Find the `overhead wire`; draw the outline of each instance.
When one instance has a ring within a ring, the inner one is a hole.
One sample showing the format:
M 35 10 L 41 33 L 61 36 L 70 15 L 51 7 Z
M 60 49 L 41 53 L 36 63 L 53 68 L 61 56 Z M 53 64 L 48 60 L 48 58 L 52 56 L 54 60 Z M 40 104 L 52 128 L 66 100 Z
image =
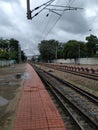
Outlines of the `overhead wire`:
M 52 30 L 55 26 L 62 16 L 64 12 L 64 10 L 61 15 L 61 16 L 58 17 L 58 18 L 50 29 L 45 36 L 46 39 L 48 35 Z M 70 4 L 69 3 L 72 1 L 70 0 L 69 1 L 66 6 Z
M 42 32 L 42 39 L 44 39 L 45 32 L 47 29 L 51 20 L 51 18 L 50 18 L 52 15 L 51 13 L 50 17 L 48 17 L 48 19 L 46 23 Z
M 69 0 L 67 4 L 68 6 L 72 0 Z
M 45 3 L 45 7 L 44 7 L 38 12 L 34 15 L 31 17 L 33 18 L 43 11 L 43 10 L 53 2 L 56 0 L 50 0 L 49 3 L 48 1 L 46 5 Z M 35 9 L 36 9 L 36 8 L 35 7 Z M 37 7 L 37 9 L 38 9 L 38 8 Z
M 46 24 L 42 32 L 42 39 L 45 39 L 45 33 L 49 25 L 52 18 L 52 14 L 50 14 L 50 18 L 49 16 Z M 56 3 L 59 1 L 60 0 L 57 0 Z
M 37 7 L 30 11 L 32 12 L 42 7 L 43 6 L 44 6 L 53 1 L 55 0 L 51 0 L 49 1 L 48 1 L 45 3 Z
M 59 17 L 50 29 L 45 36 L 47 38 L 48 35 L 57 23 L 60 19 L 61 17 L 60 15 Z
M 71 5 L 76 1 L 74 0 L 72 0 L 70 4 Z
M 66 10 L 63 10 L 62 14 L 60 15 L 53 25 L 50 29 L 45 36 L 46 39 L 47 37 L 52 30 L 60 19 L 63 15 Z M 74 0 L 69 0 L 67 4 L 65 5 L 68 6 L 74 2 Z
M 48 27 L 51 20 L 51 18 L 49 19 L 48 23 L 46 24 L 45 29 L 44 29 L 43 34 L 44 36 L 43 37 L 45 39 L 45 37 L 47 37 L 46 35 L 48 34 L 44 34 L 44 33 Z M 58 20 L 53 25 L 56 24 L 58 21 L 59 20 L 59 17 Z M 59 0 L 56 1 L 56 4 Z M 48 31 L 48 33 L 51 31 Z M 51 16 L 53 15 L 51 14 Z M 53 26 L 51 27 L 52 28 Z M 51 6 L 51 5 L 50 5 Z M 50 30 L 50 29 L 49 29 Z

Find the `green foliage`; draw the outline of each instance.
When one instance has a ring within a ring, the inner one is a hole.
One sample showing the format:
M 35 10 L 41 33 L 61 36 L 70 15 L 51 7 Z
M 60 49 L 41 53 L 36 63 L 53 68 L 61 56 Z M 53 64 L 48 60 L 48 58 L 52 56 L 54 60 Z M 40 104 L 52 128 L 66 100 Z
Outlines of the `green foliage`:
M 23 61 L 27 60 L 27 57 L 26 57 L 24 52 L 22 50 L 21 52 L 21 60 Z
M 47 40 L 41 41 L 41 42 L 38 47 L 39 47 L 40 55 L 41 55 L 41 59 L 44 61 L 47 61 L 51 60 L 50 61 L 57 58 L 60 59 L 58 58 L 63 58 L 68 59 L 66 58 L 72 59 L 72 58 L 76 60 L 77 58 L 81 58 L 95 56 L 97 57 L 98 56 L 94 54 L 96 54 L 96 44 L 98 44 L 98 40 L 96 36 L 92 35 L 91 35 L 87 37 L 86 36 L 86 40 L 89 42 L 86 43 L 82 41 L 73 40 L 69 40 L 68 42 L 63 44 L 58 42 L 59 41 L 51 40 Z
M 55 57 L 59 57 L 57 56 L 61 57 L 62 54 L 61 55 L 60 53 L 62 53 L 61 44 L 57 41 L 53 40 L 48 40 L 50 41 L 47 40 L 43 40 L 45 41 L 41 41 L 41 43 L 37 46 L 39 47 L 39 51 L 41 55 L 42 60 L 47 62 L 52 60 L 55 59 L 57 58 Z M 58 51 L 59 52 L 59 56 L 58 53 Z
M 19 62 L 19 41 L 15 40 L 16 39 L 12 39 L 8 40 L 9 39 L 3 40 L 1 37 L 0 42 L 0 59 L 13 60 L 17 60 L 15 61 Z M 22 54 L 22 58 L 24 61 L 24 58 L 26 58 L 23 52 L 21 52 Z
M 57 56 L 57 58 L 66 58 L 64 59 L 70 58 L 70 59 L 74 58 L 76 60 L 77 58 L 92 57 L 98 57 L 98 55 L 96 53 L 96 44 L 98 44 L 98 38 L 96 36 L 92 35 L 86 37 L 87 43 L 80 41 L 74 40 L 70 40 L 66 43 L 64 44 L 57 42 L 59 41 L 51 40 L 41 41 L 41 43 L 39 45 L 39 49 L 41 56 L 41 57 L 44 61 L 53 60 L 51 59 L 56 59 L 56 54 Z
M 68 41 L 68 42 L 64 44 L 64 52 L 63 52 L 64 54 L 64 58 L 67 59 L 67 58 L 72 59 L 72 58 L 76 59 L 81 57 L 85 57 L 86 55 L 86 51 L 85 44 L 83 42 L 74 40 L 72 40 Z
M 96 53 L 96 44 L 98 44 L 98 38 L 96 36 L 92 35 L 86 37 L 87 42 L 86 45 L 87 49 L 87 53 L 88 57 L 94 56 Z
M 97 58 L 98 58 L 98 54 L 95 54 L 94 57 Z
M 16 59 L 17 55 L 17 51 L 12 51 L 14 50 L 8 52 L 8 53 L 10 61 L 12 59 Z
M 1 49 L 0 47 L 0 59 L 8 59 L 8 53 L 5 49 Z

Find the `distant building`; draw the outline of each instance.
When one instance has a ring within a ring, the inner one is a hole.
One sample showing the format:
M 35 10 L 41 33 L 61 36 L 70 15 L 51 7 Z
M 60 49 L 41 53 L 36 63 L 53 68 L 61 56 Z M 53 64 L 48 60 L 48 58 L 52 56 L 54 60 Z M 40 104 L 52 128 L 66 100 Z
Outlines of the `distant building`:
M 32 58 L 32 56 L 27 56 L 27 60 L 31 60 Z
M 39 55 L 33 55 L 32 60 L 33 61 L 35 62 L 39 62 Z

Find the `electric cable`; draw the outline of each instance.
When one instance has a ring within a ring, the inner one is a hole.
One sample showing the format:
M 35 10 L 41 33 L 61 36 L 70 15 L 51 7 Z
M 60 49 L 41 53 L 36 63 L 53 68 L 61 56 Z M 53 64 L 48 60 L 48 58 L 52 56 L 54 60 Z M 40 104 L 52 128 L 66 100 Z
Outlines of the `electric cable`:
M 61 16 L 59 16 L 55 23 L 53 25 L 50 29 L 45 36 L 46 38 L 48 35 L 55 26 L 62 16 L 63 15 L 64 11 L 63 11 L 61 15 Z M 68 2 L 66 6 L 67 6 L 69 2 Z M 71 1 L 72 0 L 70 0 L 70 1 Z
M 75 2 L 75 0 L 72 0 L 70 4 L 70 5 L 74 4 L 72 3 Z
M 74 10 L 70 8 L 71 9 L 64 9 L 62 13 L 53 25 L 50 29 L 45 36 L 46 38 L 48 35 L 55 26 L 60 19 L 63 15 L 66 10 Z M 67 6 L 71 3 L 71 4 L 75 1 L 73 0 L 69 0 L 69 1 L 65 7 L 68 7 L 66 6 L 70 7 L 71 6 Z M 75 10 L 77 9 L 76 7 Z M 82 9 L 81 7 L 80 9 Z
M 37 7 L 30 11 L 32 12 L 42 7 L 43 6 L 44 6 L 53 1 L 55 0 L 51 0 Z
M 33 18 L 43 11 L 45 8 L 55 1 L 56 0 L 51 0 L 51 1 L 47 3 L 49 4 L 45 4 L 47 5 L 34 15 L 31 17 Z
M 60 19 L 62 15 L 60 16 L 59 17 L 50 29 L 45 36 L 45 40 L 46 39 L 48 35 L 55 26 Z
M 43 31 L 42 32 L 42 39 L 46 39 L 43 37 L 45 37 L 45 33 L 47 29 L 52 18 L 52 12 L 49 18 L 48 16 L 48 20 L 45 26 Z M 56 3 L 59 1 L 60 0 L 57 0 Z M 50 5 L 49 4 L 49 6 L 50 6 Z

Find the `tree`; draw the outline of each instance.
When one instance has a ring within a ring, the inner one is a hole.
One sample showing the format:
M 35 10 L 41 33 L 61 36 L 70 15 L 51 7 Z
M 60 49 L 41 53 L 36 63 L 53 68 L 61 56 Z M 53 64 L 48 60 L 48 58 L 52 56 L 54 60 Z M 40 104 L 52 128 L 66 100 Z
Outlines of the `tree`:
M 6 50 L 4 49 L 0 49 L 0 59 L 8 59 L 8 54 Z
M 24 61 L 26 58 L 23 51 L 21 52 L 21 49 L 19 45 L 19 41 L 16 40 L 12 38 L 10 40 L 6 39 L 4 40 L 2 37 L 0 40 L 0 59 L 12 60 L 16 60 L 17 63 L 19 63 L 19 53 L 20 55 L 20 52 L 22 57 L 21 57 Z
M 67 59 L 67 58 L 72 59 L 72 58 L 75 59 L 75 62 L 77 58 L 84 57 L 86 56 L 86 51 L 84 42 L 73 40 L 72 40 L 68 41 L 68 42 L 64 44 L 64 58 Z
M 21 59 L 22 61 L 26 61 L 27 60 L 27 56 L 26 58 L 24 51 L 21 51 Z
M 86 42 L 87 51 L 87 55 L 90 56 L 94 56 L 96 53 L 96 44 L 98 44 L 98 38 L 95 36 L 91 34 L 91 35 L 86 37 L 87 43 Z
M 58 52 L 62 51 L 61 50 L 61 45 L 58 41 L 54 40 L 43 40 L 42 42 L 41 40 L 41 44 L 40 42 L 38 46 L 39 50 L 42 60 L 47 62 L 57 58 L 59 56 L 60 57 L 62 56 L 58 55 Z
M 0 59 L 8 59 L 9 55 L 8 57 L 7 44 L 7 40 L 3 40 L 3 38 L 1 38 L 0 41 Z
M 17 61 L 18 64 L 19 62 L 19 41 L 16 40 L 12 38 L 12 39 L 9 40 L 8 45 L 9 55 L 10 53 L 9 58 L 9 59 L 13 59 Z
M 58 47 L 57 48 L 57 58 L 60 59 L 64 58 L 63 50 L 64 48 L 64 44 L 63 43 L 59 43 Z

